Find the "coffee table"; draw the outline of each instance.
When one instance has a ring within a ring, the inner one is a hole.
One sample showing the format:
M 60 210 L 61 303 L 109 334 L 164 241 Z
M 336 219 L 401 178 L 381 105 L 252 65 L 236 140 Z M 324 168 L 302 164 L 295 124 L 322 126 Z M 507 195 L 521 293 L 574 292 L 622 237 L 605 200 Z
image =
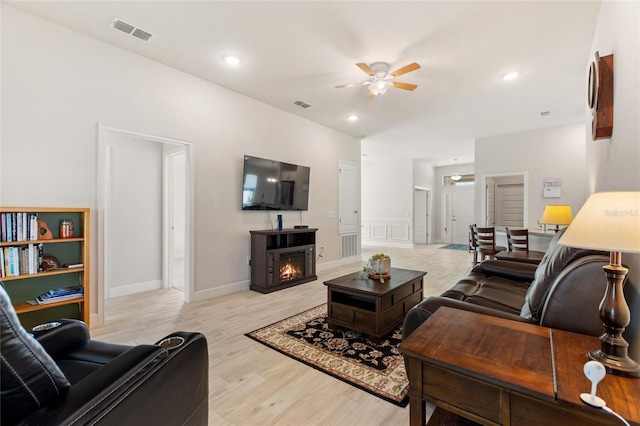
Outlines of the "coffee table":
M 380 342 L 382 338 L 402 322 L 408 310 L 414 306 L 422 300 L 423 278 L 427 272 L 391 268 L 390 277 L 381 282 L 377 279 L 372 279 L 364 275 L 362 271 L 356 272 L 324 282 L 328 289 L 327 304 L 327 323 L 330 328 L 342 327 L 368 334 L 371 340 L 375 342 Z

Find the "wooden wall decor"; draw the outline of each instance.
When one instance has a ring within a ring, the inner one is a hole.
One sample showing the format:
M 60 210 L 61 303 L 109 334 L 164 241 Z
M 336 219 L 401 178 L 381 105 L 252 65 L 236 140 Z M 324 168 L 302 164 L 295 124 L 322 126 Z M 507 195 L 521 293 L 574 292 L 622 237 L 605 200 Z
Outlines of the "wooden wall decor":
M 49 240 L 53 239 L 53 235 L 45 221 L 41 219 L 40 218 L 37 222 L 39 230 L 38 233 L 39 233 L 38 238 L 40 240 Z
M 600 139 L 606 139 L 612 137 L 614 108 L 613 101 L 613 54 L 601 58 L 596 51 L 595 59 L 590 68 L 588 86 L 588 103 L 592 110 L 592 138 L 594 141 Z

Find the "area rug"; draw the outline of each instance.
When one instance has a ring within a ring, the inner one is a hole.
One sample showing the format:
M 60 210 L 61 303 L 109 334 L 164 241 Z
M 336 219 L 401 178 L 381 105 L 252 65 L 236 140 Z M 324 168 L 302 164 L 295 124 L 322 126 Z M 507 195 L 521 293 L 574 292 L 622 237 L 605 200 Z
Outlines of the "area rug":
M 314 368 L 401 407 L 408 405 L 408 381 L 402 356 L 397 348 L 401 341 L 401 327 L 394 330 L 378 344 L 372 342 L 360 333 L 344 329 L 330 329 L 326 322 L 326 303 L 288 318 L 246 334 L 250 338 Z
M 440 249 L 446 249 L 463 250 L 467 251 L 469 250 L 469 246 L 465 244 L 450 244 L 440 247 Z

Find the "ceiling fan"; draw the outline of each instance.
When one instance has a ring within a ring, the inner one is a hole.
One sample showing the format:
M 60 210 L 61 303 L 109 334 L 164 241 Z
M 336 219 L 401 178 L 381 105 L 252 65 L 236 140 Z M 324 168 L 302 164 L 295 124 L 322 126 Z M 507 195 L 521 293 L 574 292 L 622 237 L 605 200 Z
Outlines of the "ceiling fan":
M 389 73 L 390 65 L 383 62 L 377 62 L 370 65 L 361 62 L 356 64 L 361 70 L 368 74 L 370 78 L 364 82 L 339 85 L 334 87 L 341 88 L 355 86 L 368 86 L 369 91 L 367 99 L 383 95 L 389 87 L 393 87 L 411 91 L 415 89 L 418 85 L 407 83 L 392 81 L 395 77 L 420 69 L 420 64 L 414 62 Z

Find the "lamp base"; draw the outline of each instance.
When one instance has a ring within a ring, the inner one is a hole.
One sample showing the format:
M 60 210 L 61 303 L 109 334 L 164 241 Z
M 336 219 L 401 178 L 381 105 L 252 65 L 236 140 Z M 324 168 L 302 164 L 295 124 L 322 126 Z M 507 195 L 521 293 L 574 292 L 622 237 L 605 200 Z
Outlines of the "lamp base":
M 600 304 L 600 309 L 599 313 L 604 327 L 604 332 L 600 337 L 601 345 L 600 349 L 588 352 L 587 357 L 603 364 L 608 372 L 615 375 L 630 377 L 640 377 L 640 365 L 628 357 L 628 349 L 629 345 L 622 335 L 626 327 L 630 322 L 630 311 L 624 297 L 623 286 L 628 269 L 621 265 L 621 253 L 612 251 L 610 255 L 610 264 L 603 267 L 607 280 L 607 285 L 604 296 Z
M 633 360 L 626 356 L 616 356 L 604 353 L 601 349 L 587 352 L 587 359 L 597 361 L 604 365 L 608 373 L 619 376 L 640 378 L 640 365 Z

